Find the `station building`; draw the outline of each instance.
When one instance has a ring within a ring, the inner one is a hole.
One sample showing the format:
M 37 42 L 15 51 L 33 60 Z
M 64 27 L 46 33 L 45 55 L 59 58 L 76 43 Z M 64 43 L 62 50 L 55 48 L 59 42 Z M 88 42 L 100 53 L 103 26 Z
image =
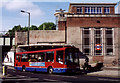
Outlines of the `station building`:
M 67 38 L 67 43 L 71 43 L 75 45 L 77 47 L 86 55 L 89 55 L 87 56 L 93 60 L 90 61 L 103 61 L 107 63 L 111 63 L 111 61 L 115 60 L 120 54 L 120 36 L 119 38 L 120 32 L 120 15 L 115 14 L 115 5 L 117 4 L 111 3 L 112 4 L 107 3 L 103 4 L 103 3 L 83 3 L 71 3 L 69 7 L 69 14 L 66 15 L 66 17 L 61 18 L 58 16 L 59 17 L 58 22 L 58 30 L 67 30 L 67 34 L 66 32 Z M 57 17 L 57 14 L 56 15 Z
M 38 44 L 42 43 L 47 44 L 69 44 L 73 45 L 86 55 L 89 57 L 90 63 L 94 63 L 99 61 L 104 62 L 105 65 L 106 63 L 106 66 L 112 66 L 112 62 L 114 61 L 118 61 L 118 59 L 120 59 L 120 18 L 120 14 L 115 14 L 115 7 L 116 3 L 70 3 L 68 12 L 64 12 L 61 10 L 63 12 L 56 12 L 55 14 L 56 18 L 56 22 L 58 29 L 59 30 L 53 31 L 38 31 L 40 30 L 34 31 L 30 31 L 30 37 L 29 35 L 30 43 L 31 44 Z M 16 44 L 17 45 L 23 45 L 27 44 L 27 33 L 25 32 L 16 32 L 16 38 L 15 36 Z

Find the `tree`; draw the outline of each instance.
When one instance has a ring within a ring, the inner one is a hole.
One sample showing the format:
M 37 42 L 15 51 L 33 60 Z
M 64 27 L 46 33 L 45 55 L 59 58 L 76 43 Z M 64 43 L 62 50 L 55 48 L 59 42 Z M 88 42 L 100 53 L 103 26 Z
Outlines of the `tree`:
M 13 36 L 15 35 L 15 31 L 21 31 L 22 29 L 21 25 L 17 25 L 19 26 L 15 26 L 4 35 L 8 35 Z
M 22 28 L 22 31 L 28 31 L 28 27 L 24 26 L 26 27 Z
M 52 22 L 46 22 L 42 24 L 38 27 L 34 25 L 32 25 L 29 29 L 30 30 L 56 30 L 56 25 Z M 26 27 L 21 27 L 21 25 L 16 25 L 18 26 L 15 26 L 5 34 L 7 35 L 14 36 L 15 35 L 15 31 L 28 31 L 28 28 L 29 27 L 24 26 Z
M 21 25 L 17 25 L 19 26 L 14 26 L 12 29 L 12 31 L 18 31 L 22 30 L 22 29 Z
M 52 22 L 46 22 L 42 24 L 37 28 L 40 30 L 56 30 L 56 25 Z
M 32 25 L 29 30 L 38 30 L 37 26 L 33 25 Z

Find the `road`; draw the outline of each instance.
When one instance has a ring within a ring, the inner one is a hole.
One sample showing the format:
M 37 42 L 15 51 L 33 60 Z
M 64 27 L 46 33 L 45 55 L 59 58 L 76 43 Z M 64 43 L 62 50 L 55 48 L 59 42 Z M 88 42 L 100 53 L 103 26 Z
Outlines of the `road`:
M 110 82 L 118 83 L 120 79 L 116 78 L 105 77 L 89 76 L 86 74 L 79 73 L 77 74 L 51 74 L 36 72 L 25 72 L 17 71 L 12 69 L 8 69 L 8 74 L 7 76 L 2 78 L 2 81 L 5 82 L 12 82 L 10 83 L 18 82 L 16 83 L 23 82 L 87 82 L 92 81 L 90 82 L 95 82 L 99 81 L 107 83 L 106 82 L 112 83 Z

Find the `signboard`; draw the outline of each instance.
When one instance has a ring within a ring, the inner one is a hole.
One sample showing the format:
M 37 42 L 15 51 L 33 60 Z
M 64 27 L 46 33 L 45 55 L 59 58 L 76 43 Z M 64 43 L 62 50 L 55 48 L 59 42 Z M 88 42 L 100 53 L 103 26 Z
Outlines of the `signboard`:
M 29 66 L 45 66 L 45 62 L 29 62 Z
M 95 50 L 101 50 L 102 48 L 101 44 L 96 44 L 95 48 L 97 49 Z

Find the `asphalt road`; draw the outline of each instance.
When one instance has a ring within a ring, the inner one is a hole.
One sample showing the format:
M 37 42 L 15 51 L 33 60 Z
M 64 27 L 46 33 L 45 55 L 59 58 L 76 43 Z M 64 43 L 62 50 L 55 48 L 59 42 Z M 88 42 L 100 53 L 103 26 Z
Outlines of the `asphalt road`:
M 3 83 L 6 82 L 14 83 L 15 82 L 19 83 L 20 82 L 24 83 L 29 82 L 95 82 L 95 83 L 99 81 L 99 82 L 103 82 L 107 83 L 106 82 L 110 83 L 114 82 L 112 83 L 118 83 L 120 79 L 116 78 L 105 77 L 89 76 L 86 74 L 81 73 L 73 74 L 51 74 L 51 75 L 46 73 L 34 72 L 25 72 L 17 71 L 12 69 L 8 69 L 8 74 L 7 76 L 2 78 L 2 81 Z

